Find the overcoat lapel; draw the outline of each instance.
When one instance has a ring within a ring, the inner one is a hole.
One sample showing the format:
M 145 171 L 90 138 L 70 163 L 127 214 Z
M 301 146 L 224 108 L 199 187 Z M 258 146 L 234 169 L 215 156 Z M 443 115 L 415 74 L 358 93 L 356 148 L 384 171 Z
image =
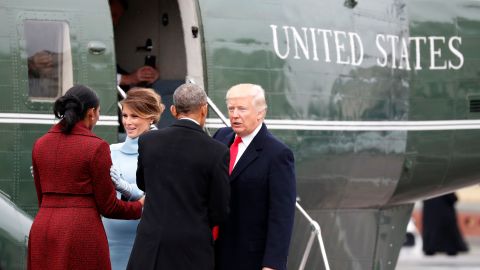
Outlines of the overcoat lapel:
M 235 136 L 235 132 L 234 134 L 233 129 L 230 133 L 223 138 L 220 138 L 219 141 L 223 143 L 228 147 L 230 148 L 230 147 L 233 143 Z
M 240 175 L 243 170 L 249 166 L 258 156 L 263 147 L 263 140 L 267 133 L 265 124 L 262 124 L 262 127 L 245 151 L 242 155 L 233 169 L 230 179 L 232 181 L 236 179 L 238 175 Z
M 255 160 L 258 156 L 257 150 L 254 146 L 252 140 L 252 142 L 247 148 L 243 154 L 240 158 L 237 163 L 233 169 L 230 179 L 230 181 L 231 181 L 235 180 L 238 175 L 246 168 L 247 168 L 249 164 Z

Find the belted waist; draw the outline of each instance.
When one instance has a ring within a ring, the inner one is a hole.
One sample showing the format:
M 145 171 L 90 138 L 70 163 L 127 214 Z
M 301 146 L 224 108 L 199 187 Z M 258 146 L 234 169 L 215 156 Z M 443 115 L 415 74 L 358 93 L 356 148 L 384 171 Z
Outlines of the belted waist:
M 93 196 L 89 194 L 85 195 L 75 194 L 60 194 L 56 193 L 56 194 L 47 193 L 43 194 L 41 206 L 43 208 L 95 208 L 96 206 Z

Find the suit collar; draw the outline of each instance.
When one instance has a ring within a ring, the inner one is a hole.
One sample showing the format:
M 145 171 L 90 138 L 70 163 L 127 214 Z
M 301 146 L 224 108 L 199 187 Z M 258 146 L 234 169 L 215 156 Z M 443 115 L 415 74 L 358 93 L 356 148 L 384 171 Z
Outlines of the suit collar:
M 264 144 L 265 137 L 267 136 L 268 132 L 266 125 L 263 122 L 262 125 L 256 136 L 253 139 L 249 146 L 250 148 L 250 145 L 253 145 L 256 150 L 258 151 L 262 149 Z
M 81 122 L 77 122 L 71 131 L 70 134 L 86 136 L 100 138 L 97 136 Z M 61 120 L 60 122 L 54 125 L 48 132 L 51 133 L 62 133 L 61 129 L 62 127 Z
M 203 132 L 203 130 L 201 126 L 190 120 L 186 119 L 179 119 L 181 120 L 177 120 L 171 125 L 174 126 L 186 128 L 192 129 L 201 132 Z
M 250 143 L 248 147 L 249 149 L 251 145 L 255 145 L 253 149 L 261 150 L 263 147 L 264 140 L 268 132 L 266 125 L 263 122 L 259 131 L 253 139 L 251 143 Z M 226 134 L 224 138 L 220 139 L 220 141 L 230 147 L 233 142 L 236 135 L 233 129 L 229 128 L 230 132 Z
M 189 120 L 197 124 L 198 125 L 200 125 L 200 123 L 196 120 L 192 118 L 186 117 L 182 117 L 178 119 L 181 120 L 185 120 L 183 119 L 188 120 Z
M 235 180 L 237 176 L 255 160 L 263 149 L 264 141 L 268 133 L 265 123 L 262 123 L 262 127 L 254 138 L 238 161 L 234 168 L 230 177 L 231 181 Z M 235 136 L 234 132 L 227 138 L 231 140 L 228 145 L 231 145 Z
M 261 124 L 257 126 L 252 133 L 246 136 L 242 137 L 242 141 L 246 146 L 250 145 L 250 144 L 259 132 L 262 127 L 262 124 Z

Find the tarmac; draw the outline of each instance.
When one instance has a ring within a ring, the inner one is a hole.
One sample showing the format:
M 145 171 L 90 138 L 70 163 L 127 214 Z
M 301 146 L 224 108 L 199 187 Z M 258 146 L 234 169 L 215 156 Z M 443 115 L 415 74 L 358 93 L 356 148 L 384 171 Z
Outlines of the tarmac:
M 432 256 L 423 255 L 421 239 L 416 235 L 415 239 L 417 243 L 412 247 L 402 247 L 395 270 L 443 270 L 447 269 L 464 270 L 480 270 L 480 237 L 473 237 L 465 238 L 470 250 L 466 253 L 460 253 L 456 256 L 448 256 L 443 253 L 438 253 Z
M 480 185 L 476 185 L 471 187 L 466 188 L 456 191 L 459 200 L 456 205 L 458 223 L 462 231 L 463 236 L 469 247 L 469 251 L 465 253 L 460 253 L 456 256 L 448 256 L 444 253 L 438 253 L 432 256 L 427 256 L 423 254 L 422 247 L 422 240 L 417 226 L 408 227 L 408 231 L 414 234 L 415 238 L 415 245 L 411 247 L 402 247 L 395 270 L 443 270 L 447 269 L 464 270 L 480 270 Z M 417 219 L 413 224 L 419 223 L 419 218 L 415 217 L 415 213 L 421 211 L 422 207 L 421 201 L 415 205 L 413 220 Z

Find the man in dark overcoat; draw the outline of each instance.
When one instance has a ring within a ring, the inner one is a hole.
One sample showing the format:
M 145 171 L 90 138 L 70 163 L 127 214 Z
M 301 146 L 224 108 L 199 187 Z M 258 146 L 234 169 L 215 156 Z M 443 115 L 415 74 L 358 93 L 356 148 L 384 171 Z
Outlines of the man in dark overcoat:
M 263 122 L 267 108 L 264 91 L 259 85 L 247 84 L 241 84 L 231 87 L 226 96 L 228 111 L 231 127 L 218 130 L 214 137 L 226 145 L 230 146 L 230 162 L 229 166 L 230 174 L 231 193 L 230 214 L 226 224 L 219 227 L 219 235 L 216 245 L 216 269 L 221 270 L 285 270 L 294 217 L 296 194 L 294 159 L 292 151 L 270 133 Z
M 139 151 L 137 175 L 137 184 L 140 189 L 145 191 L 146 195 L 144 210 L 138 227 L 133 249 L 126 269 L 133 270 L 173 269 L 178 270 L 212 270 L 214 266 L 214 254 L 211 228 L 226 220 L 228 212 L 229 194 L 228 168 L 229 152 L 227 147 L 209 136 L 202 130 L 207 114 L 207 96 L 199 86 L 192 84 L 183 84 L 175 90 L 171 110 L 176 119 L 172 126 L 160 130 L 147 132 L 139 138 Z

